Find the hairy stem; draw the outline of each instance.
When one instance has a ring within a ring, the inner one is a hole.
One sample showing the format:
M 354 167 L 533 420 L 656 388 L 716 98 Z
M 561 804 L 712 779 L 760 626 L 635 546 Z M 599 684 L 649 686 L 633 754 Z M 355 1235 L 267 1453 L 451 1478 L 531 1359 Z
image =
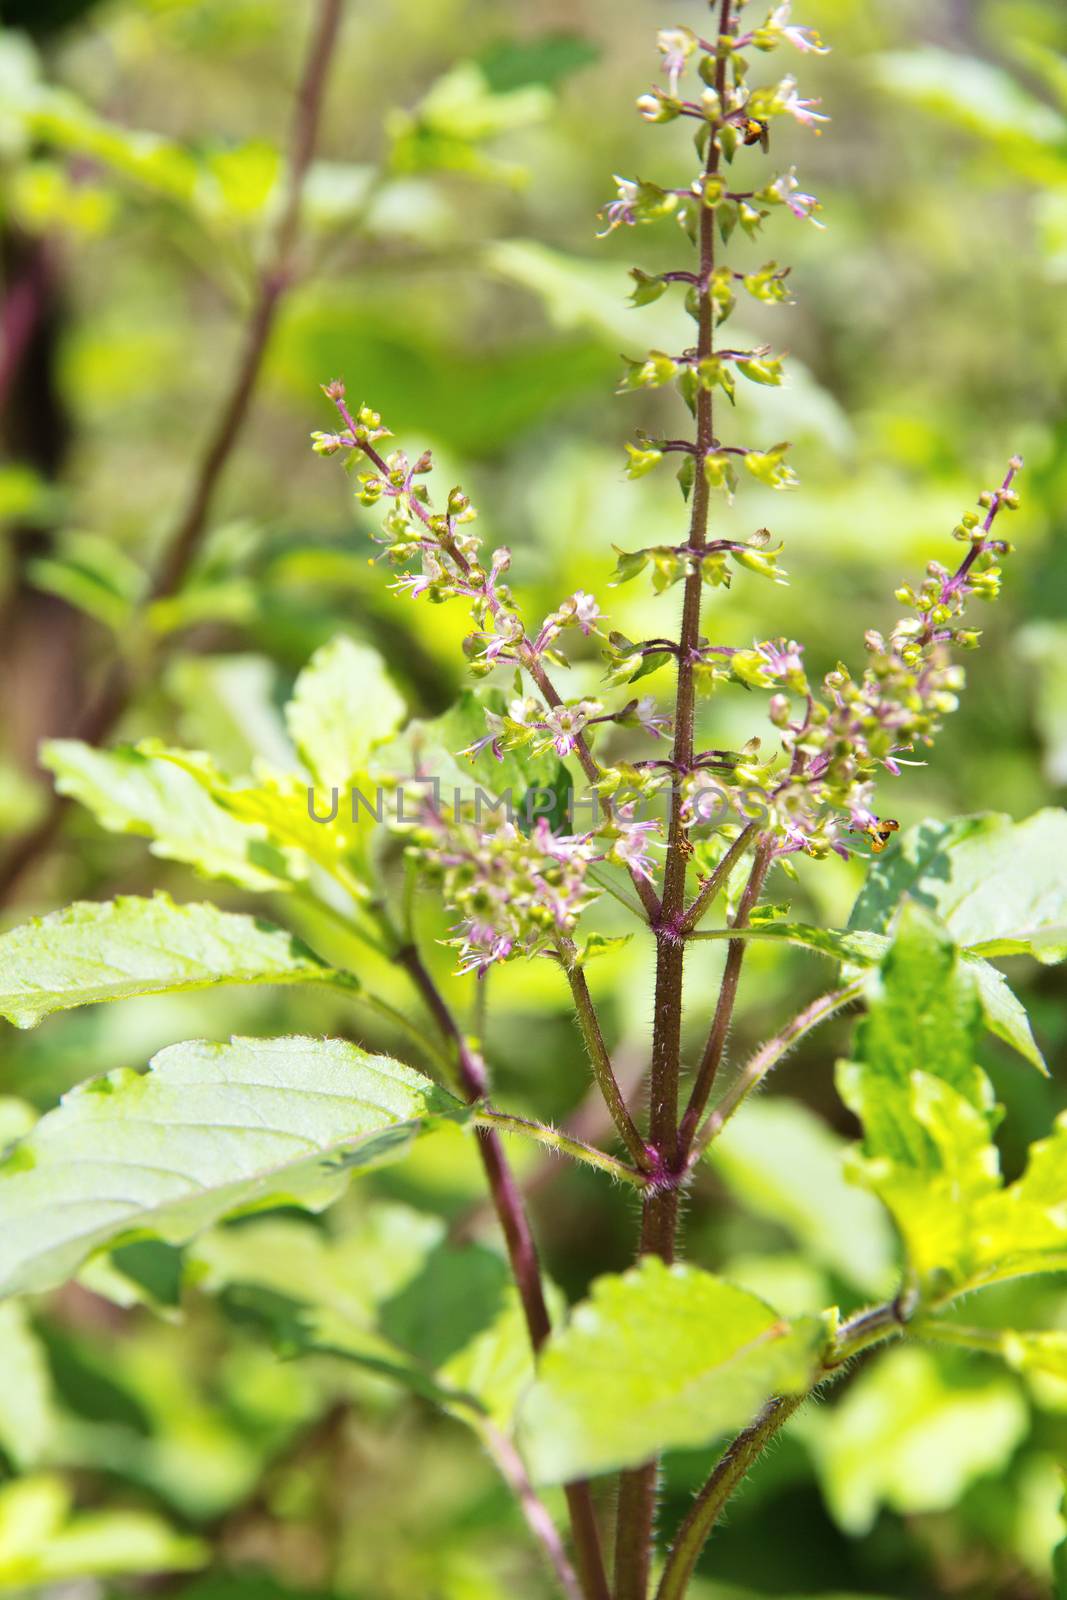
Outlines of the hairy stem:
M 699 645 L 703 574 L 701 555 L 707 544 L 710 489 L 703 463 L 714 442 L 714 421 L 711 391 L 701 386 L 696 401 L 696 457 L 688 545 L 694 554 L 685 580 L 678 648 L 672 760 L 676 777 L 672 795 L 660 911 L 655 923 L 657 946 L 654 1025 L 651 1068 L 649 1138 L 662 1165 L 673 1171 L 678 1158 L 678 1117 L 684 953 L 681 925 L 684 916 L 688 843 L 682 808 L 682 777 L 691 770 L 694 748 L 695 689 L 694 670 Z M 621 1475 L 618 1504 L 615 1572 L 616 1600 L 647 1600 L 653 1546 L 658 1467 L 657 1461 Z M 714 347 L 714 305 L 708 288 L 715 265 L 715 219 L 713 210 L 701 205 L 699 227 L 698 329 L 697 360 L 710 357 Z M 644 1208 L 639 1249 L 641 1254 L 656 1254 L 669 1263 L 674 1257 L 679 1205 L 677 1189 L 647 1197 Z M 720 153 L 714 137 L 709 137 L 705 170 L 711 175 L 719 169 Z M 719 21 L 720 36 L 731 30 L 731 0 L 722 0 Z M 720 100 L 725 94 L 726 56 L 720 53 L 716 74 Z
M 756 836 L 757 825 L 754 821 L 747 826 L 732 844 L 701 887 L 685 914 L 681 926 L 682 934 L 689 934 L 696 928 L 727 881 L 737 862 L 751 846 Z
M 633 1167 L 587 1143 L 553 1127 L 524 1118 L 487 1107 L 476 1112 L 476 1121 L 487 1126 L 529 1138 L 562 1155 L 566 1155 L 583 1164 L 597 1168 L 615 1179 L 641 1189 L 647 1186 L 647 1178 Z
M 799 1040 L 824 1021 L 862 994 L 866 981 L 864 976 L 841 988 L 821 996 L 790 1020 L 781 1031 L 754 1053 L 712 1111 L 699 1135 L 693 1139 L 692 1159 L 696 1159 L 716 1137 L 746 1098 Z
M 498 1430 L 483 1422 L 478 1429 L 487 1450 L 520 1506 L 530 1531 L 542 1548 L 566 1600 L 583 1600 L 583 1589 L 567 1556 L 554 1523 L 545 1506 L 533 1489 L 520 1456 L 509 1438 Z
M 720 1458 L 696 1498 L 674 1542 L 656 1593 L 656 1600 L 684 1600 L 699 1556 L 726 1504 L 774 1436 L 820 1383 L 833 1376 L 854 1356 L 870 1346 L 902 1333 L 910 1311 L 900 1296 L 894 1301 L 861 1313 L 843 1324 L 808 1389 L 800 1394 L 776 1397 L 766 1404 L 753 1423 L 738 1436 Z
M 475 1134 L 494 1209 L 503 1233 L 512 1272 L 520 1298 L 532 1348 L 537 1352 L 549 1336 L 551 1325 L 543 1290 L 537 1251 L 522 1197 L 505 1155 L 499 1131 L 493 1126 L 478 1126 Z M 459 1026 L 413 943 L 398 950 L 395 959 L 408 973 L 439 1028 L 455 1050 L 460 1081 L 469 1100 L 476 1101 L 485 1097 L 488 1085 L 484 1065 Z M 588 1482 L 576 1482 L 565 1486 L 577 1561 L 586 1600 L 610 1600 L 594 1506 Z
M 221 476 L 243 430 L 280 303 L 295 274 L 303 193 L 318 134 L 322 106 L 342 14 L 343 0 L 320 0 L 296 98 L 287 157 L 284 202 L 257 284 L 231 380 L 194 470 L 184 508 L 167 541 L 145 604 L 174 595 L 180 588 L 201 545 Z M 103 742 L 128 708 L 135 684 L 129 664 L 118 659 L 112 664 L 97 698 L 87 707 L 78 724 L 75 736 L 93 745 Z M 0 904 L 8 898 L 29 868 L 51 847 L 68 802 L 55 793 L 41 821 L 11 848 L 0 870 Z
M 708 1101 L 723 1054 L 733 1014 L 746 947 L 746 940 L 730 940 L 717 1005 L 697 1075 L 679 1132 L 679 1146 L 683 1159 L 687 1156 Z M 773 841 L 765 840 L 759 847 L 733 922 L 734 927 L 744 927 L 760 893 L 773 856 Z
M 563 948 L 563 958 L 582 1033 L 596 1080 L 617 1130 L 639 1169 L 643 1172 L 649 1171 L 651 1164 L 648 1149 L 631 1117 L 615 1075 L 583 969 L 576 961 L 577 953 L 572 942 L 566 941 Z

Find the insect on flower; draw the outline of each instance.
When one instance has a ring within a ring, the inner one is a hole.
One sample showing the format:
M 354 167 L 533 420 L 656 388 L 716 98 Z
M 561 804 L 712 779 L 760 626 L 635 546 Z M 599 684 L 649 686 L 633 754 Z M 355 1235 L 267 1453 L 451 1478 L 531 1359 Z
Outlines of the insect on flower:
M 853 826 L 848 829 L 849 833 L 866 835 L 870 841 L 872 850 L 876 855 L 885 850 L 892 836 L 900 827 L 899 820 L 886 818 L 884 819 L 875 819 L 863 826 Z
M 752 117 L 747 117 L 742 124 L 743 140 L 744 146 L 753 146 L 758 143 L 765 153 L 769 151 L 769 124 L 764 120 Z

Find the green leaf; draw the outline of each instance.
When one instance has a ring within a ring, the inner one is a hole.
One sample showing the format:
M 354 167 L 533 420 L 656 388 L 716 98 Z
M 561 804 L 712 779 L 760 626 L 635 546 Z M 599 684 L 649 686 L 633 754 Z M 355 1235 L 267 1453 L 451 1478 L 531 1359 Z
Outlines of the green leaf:
M 878 1193 L 894 1216 L 925 1295 L 936 1303 L 944 1303 L 972 1289 L 1030 1274 L 1063 1270 L 1067 1265 L 1067 1115 L 1060 1117 L 1051 1136 L 1031 1146 L 1027 1168 L 1020 1179 L 1006 1188 L 1000 1186 L 998 1154 L 990 1138 L 989 1117 L 939 1079 L 915 1072 L 909 1092 L 910 1111 L 928 1141 L 921 1158 L 899 1162 L 878 1156 L 854 1162 L 857 1179 Z M 842 1085 L 844 1097 L 859 1116 L 867 1116 L 871 1105 L 846 1078 Z
M 984 959 L 964 952 L 968 970 L 975 982 L 985 1025 L 989 1031 L 1009 1045 L 1045 1075 L 1049 1076 L 1047 1064 L 1034 1038 L 1027 1013 L 1001 972 Z
M 536 1481 L 557 1482 L 641 1463 L 662 1449 L 698 1447 L 747 1423 L 771 1394 L 807 1389 L 828 1336 L 822 1318 L 804 1318 L 791 1325 L 758 1298 L 692 1266 L 667 1267 L 656 1258 L 645 1258 L 629 1273 L 597 1279 L 590 1296 L 543 1348 L 535 1384 L 522 1401 L 519 1416 L 520 1440 Z
M 386 798 L 374 782 L 362 777 L 349 793 L 333 795 L 311 789 L 300 774 L 273 771 L 263 760 L 255 763 L 255 776 L 233 779 L 220 771 L 210 757 L 200 752 L 170 748 L 154 740 L 144 740 L 138 747 L 139 753 L 192 779 L 221 811 L 261 840 L 259 851 L 272 854 L 292 881 L 308 877 L 308 862 L 316 862 L 330 872 L 349 866 L 358 876 L 365 874 L 371 833 L 380 812 L 383 821 L 387 815 Z M 360 886 L 351 882 L 348 886 L 356 891 Z
M 891 1095 L 895 1128 L 910 1121 L 912 1145 L 907 1154 L 888 1155 L 878 1147 L 877 1136 L 864 1143 L 865 1158 L 853 1158 L 852 1174 L 881 1198 L 898 1227 L 912 1269 L 924 1294 L 931 1298 L 955 1288 L 981 1269 L 981 1254 L 977 1218 L 978 1203 L 999 1190 L 999 1170 L 996 1150 L 990 1139 L 990 1117 L 956 1090 L 932 1074 L 914 1071 L 904 1093 L 886 1086 L 853 1062 L 840 1067 L 838 1083 L 845 1101 L 864 1123 L 878 1129 L 882 1094 Z
M 593 41 L 579 33 L 557 31 L 538 34 L 526 39 L 505 39 L 492 45 L 479 56 L 478 61 L 492 93 L 505 93 L 534 83 L 554 88 L 561 81 L 597 61 L 601 52 Z
M 957 52 L 928 47 L 912 51 L 885 54 L 875 60 L 875 71 L 881 83 L 902 97 L 942 115 L 956 125 L 995 140 L 1002 147 L 1044 146 L 1059 153 L 1067 142 L 1067 119 L 1024 89 L 1005 72 L 983 60 Z
M 119 632 L 129 624 L 134 608 L 145 588 L 145 574 L 113 541 L 89 534 L 70 532 L 62 537 L 53 556 L 39 558 L 29 563 L 28 574 L 35 586 L 60 597 L 114 631 Z
M 891 1233 L 877 1202 L 849 1187 L 842 1168 L 848 1144 L 808 1108 L 794 1101 L 776 1098 L 750 1101 L 709 1148 L 709 1158 L 721 1178 L 742 1203 L 758 1214 L 786 1228 L 813 1258 L 870 1297 L 886 1293 L 891 1284 L 896 1253 Z
M 78 1087 L 8 1152 L 0 1171 L 0 1294 L 35 1291 L 61 1283 L 100 1248 L 151 1236 L 179 1244 L 225 1216 L 289 1202 L 320 1210 L 343 1193 L 350 1172 L 398 1157 L 429 1122 L 467 1119 L 467 1108 L 413 1069 L 339 1040 L 235 1039 L 226 1045 L 194 1040 L 159 1052 L 144 1076 L 125 1068 Z
M 280 1349 L 289 1353 L 327 1350 L 399 1382 L 470 1423 L 487 1414 L 502 1428 L 509 1426 L 519 1394 L 533 1377 L 533 1361 L 524 1316 L 503 1259 L 487 1248 L 447 1246 L 443 1221 L 400 1205 L 378 1204 L 368 1207 L 340 1237 L 332 1238 L 321 1229 L 290 1218 L 270 1218 L 212 1232 L 188 1249 L 190 1278 L 207 1292 L 221 1297 L 227 1311 L 267 1327 Z M 550 1306 L 558 1305 L 558 1292 L 545 1285 Z
M 980 1010 L 974 977 L 943 930 L 917 905 L 905 906 L 894 941 L 868 985 L 868 1014 L 857 1026 L 853 1051 L 857 1068 L 846 1072 L 852 1104 L 862 1103 L 866 1154 L 919 1164 L 925 1159 L 929 1141 L 915 1121 L 909 1100 L 912 1076 L 917 1070 L 942 1079 L 981 1111 L 987 1109 L 986 1083 L 975 1062 Z
M 0 1446 L 16 1469 L 24 1471 L 40 1462 L 52 1440 L 57 1422 L 50 1370 L 43 1348 L 28 1320 L 24 1307 L 18 1302 L 0 1303 L 0 1361 L 4 1374 L 4 1383 L 0 1391 Z
M 258 759 L 284 771 L 295 771 L 298 764 L 274 698 L 278 672 L 273 663 L 264 657 L 250 654 L 184 655 L 171 662 L 166 670 L 165 689 L 180 707 L 182 743 L 208 752 L 229 771 L 248 771 Z
M 878 1194 L 895 1220 L 926 1298 L 943 1301 L 972 1287 L 1028 1273 L 1054 1270 L 1067 1261 L 1067 1118 L 1061 1118 L 1052 1137 L 1032 1147 L 1025 1175 L 1006 1190 L 1000 1186 L 998 1154 L 991 1138 L 996 1119 L 990 1083 L 972 1062 L 978 1003 L 973 962 L 960 958 L 944 934 L 916 904 L 905 907 L 896 938 L 870 988 L 868 1016 L 857 1026 L 853 1060 L 839 1063 L 838 1082 L 842 1097 L 864 1124 L 863 1154 L 852 1162 L 855 1178 Z
M 174 1531 L 154 1512 L 135 1510 L 72 1511 L 72 1494 L 62 1479 L 50 1473 L 11 1481 L 0 1490 L 0 1587 L 18 1589 L 66 1580 L 141 1575 L 157 1578 L 163 1573 L 195 1570 L 207 1564 L 210 1548 L 201 1540 Z
M 1000 1334 L 1001 1352 L 1012 1369 L 1026 1373 L 1041 1373 L 1067 1382 L 1067 1331 L 1060 1330 L 1044 1331 L 1025 1331 L 1005 1330 Z
M 394 734 L 406 715 L 405 703 L 389 679 L 379 652 L 341 635 L 319 649 L 299 676 L 285 714 L 289 730 L 298 750 L 318 782 L 328 787 L 348 785 L 365 770 L 370 752 Z
M 874 863 L 849 920 L 850 928 L 886 932 L 899 902 L 906 895 L 935 911 L 959 945 L 985 956 L 1027 953 L 1048 964 L 1065 958 L 1067 948 L 1067 811 L 1049 808 L 1016 825 L 1008 816 L 990 813 L 941 823 L 926 821 L 904 834 L 892 855 Z
M 145 835 L 152 839 L 151 852 L 158 856 L 187 863 L 206 876 L 228 880 L 248 889 L 263 891 L 287 887 L 285 858 L 261 837 L 261 830 L 241 823 L 216 805 L 195 779 L 169 763 L 125 746 L 102 752 L 76 740 L 54 740 L 44 744 L 41 763 L 55 774 L 57 792 L 75 799 L 90 810 L 102 827 L 112 832 Z
M 882 1505 L 903 1515 L 949 1510 L 974 1480 L 1002 1471 L 1030 1427 L 1028 1409 L 1015 1381 L 985 1377 L 980 1386 L 953 1386 L 943 1375 L 935 1355 L 919 1347 L 902 1347 L 886 1353 L 859 1374 L 836 1406 L 810 1414 L 803 1424 L 830 1512 L 840 1527 L 854 1538 L 870 1530 Z
M 1026 1170 L 1014 1184 L 985 1198 L 976 1210 L 975 1227 L 978 1239 L 978 1251 L 970 1281 L 985 1284 L 1026 1274 L 1067 1269 L 1067 1112 L 1059 1117 L 1049 1137 L 1031 1145 Z
M 854 967 L 876 965 L 883 959 L 891 941 L 888 935 L 856 929 L 831 929 L 784 921 L 759 924 L 753 916 L 752 924 L 743 929 L 704 929 L 692 936 L 699 940 L 739 938 L 787 942 L 823 954 Z M 969 973 L 974 980 L 985 1026 L 1047 1076 L 1048 1068 L 1034 1038 L 1026 1011 L 1000 971 L 979 955 L 963 951 Z
M 162 892 L 151 899 L 124 897 L 105 903 L 81 902 L 0 935 L 0 1014 L 21 1028 L 31 1027 L 53 1012 L 85 1004 L 234 983 L 282 983 L 345 981 L 289 933 L 255 918 L 221 911 L 209 904 L 177 905 Z

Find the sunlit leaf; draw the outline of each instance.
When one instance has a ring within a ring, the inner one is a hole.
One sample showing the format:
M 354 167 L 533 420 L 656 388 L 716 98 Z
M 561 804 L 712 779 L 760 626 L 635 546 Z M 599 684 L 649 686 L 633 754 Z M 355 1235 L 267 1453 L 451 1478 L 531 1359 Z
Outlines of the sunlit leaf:
M 381 657 L 375 650 L 340 635 L 317 652 L 297 679 L 286 713 L 289 730 L 297 747 L 318 782 L 328 787 L 346 785 L 366 769 L 368 756 L 375 746 L 392 737 L 405 715 L 405 703 L 390 681 Z
M 52 1012 L 85 1004 L 234 983 L 294 983 L 340 979 L 290 934 L 251 917 L 224 912 L 208 904 L 177 905 L 164 893 L 147 900 L 126 895 L 108 903 L 81 902 L 0 935 L 0 1014 L 20 1027 L 32 1027 Z
M 176 1044 L 157 1054 L 144 1076 L 125 1068 L 78 1087 L 8 1152 L 0 1173 L 0 1293 L 38 1290 L 60 1283 L 101 1247 L 148 1236 L 179 1244 L 225 1215 L 291 1202 L 320 1210 L 343 1192 L 352 1171 L 400 1157 L 413 1138 L 436 1119 L 464 1120 L 464 1106 L 412 1069 L 339 1040 L 285 1039 Z
M 771 1393 L 802 1391 L 810 1382 L 827 1337 L 822 1319 L 804 1318 L 791 1325 L 758 1298 L 693 1266 L 667 1266 L 648 1256 L 625 1275 L 599 1278 L 589 1299 L 574 1309 L 566 1325 L 552 1336 L 540 1357 L 537 1380 L 520 1406 L 520 1439 L 536 1480 L 549 1483 L 638 1464 L 662 1449 L 697 1447 L 747 1423 Z
M 874 863 L 850 918 L 850 928 L 885 931 L 904 895 L 935 911 L 959 945 L 986 956 L 1027 953 L 1046 963 L 1061 960 L 1067 952 L 1067 811 L 1049 808 L 1016 825 L 1009 817 L 992 813 L 942 823 L 927 821 L 904 833 L 893 853 Z
M 56 789 L 85 805 L 107 831 L 149 836 L 154 855 L 191 864 L 206 876 L 228 880 L 250 889 L 262 891 L 286 886 L 284 857 L 262 837 L 262 830 L 242 824 L 219 807 L 191 776 L 160 760 L 125 746 L 103 752 L 75 740 L 54 740 L 44 744 L 41 762 L 56 775 Z
M 948 1510 L 974 1480 L 1002 1471 L 1029 1427 L 1028 1408 L 1014 1380 L 987 1378 L 980 1384 L 957 1386 L 947 1382 L 934 1355 L 920 1348 L 904 1348 L 888 1352 L 861 1372 L 837 1404 L 808 1415 L 805 1428 L 830 1512 L 842 1530 L 855 1537 L 869 1531 L 881 1506 L 906 1514 Z

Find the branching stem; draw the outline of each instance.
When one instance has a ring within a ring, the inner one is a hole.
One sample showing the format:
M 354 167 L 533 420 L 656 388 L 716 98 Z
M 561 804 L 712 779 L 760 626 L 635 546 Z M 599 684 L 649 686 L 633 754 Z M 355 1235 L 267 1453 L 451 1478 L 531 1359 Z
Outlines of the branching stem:
M 654 924 L 657 940 L 655 1012 L 650 1083 L 650 1141 L 665 1169 L 676 1170 L 678 1155 L 678 1104 L 685 944 L 679 933 L 685 906 L 686 876 L 689 850 L 683 808 L 683 785 L 676 777 L 672 792 L 660 913 Z M 698 464 L 693 483 L 688 547 L 695 555 L 685 579 L 679 641 L 672 758 L 676 774 L 690 770 L 694 752 L 695 688 L 694 664 L 699 645 L 703 576 L 700 554 L 707 544 L 710 488 L 702 463 L 715 438 L 711 390 L 701 387 L 697 390 L 695 452 Z M 616 1600 L 646 1600 L 651 1566 L 658 1466 L 656 1461 L 621 1475 L 618 1505 L 615 1572 Z M 714 348 L 714 306 L 709 288 L 715 267 L 715 213 L 710 207 L 700 205 L 697 359 L 710 358 Z M 674 1257 L 678 1215 L 678 1191 L 672 1190 L 648 1197 L 644 1209 L 639 1250 L 670 1262 Z M 716 139 L 709 137 L 704 172 L 711 177 L 718 171 L 721 155 Z M 732 29 L 732 0 L 721 0 L 719 34 L 727 35 Z M 725 97 L 727 57 L 720 51 L 716 69 L 716 87 L 721 101 Z
M 683 1157 L 687 1157 L 708 1101 L 723 1054 L 732 1018 L 747 942 L 738 938 L 729 942 L 717 1005 L 697 1075 L 679 1132 L 679 1148 Z M 732 925 L 743 928 L 758 899 L 773 856 L 773 841 L 765 840 L 760 843 Z
M 522 1197 L 504 1152 L 498 1127 L 482 1125 L 474 1130 L 495 1212 L 505 1239 L 510 1266 L 519 1294 L 532 1348 L 537 1352 L 551 1333 L 551 1324 L 543 1289 L 538 1255 Z M 460 1080 L 469 1101 L 484 1099 L 488 1086 L 484 1064 L 461 1029 L 413 942 L 398 950 L 395 960 L 408 972 L 442 1034 L 455 1050 Z M 575 1482 L 565 1486 L 576 1557 L 586 1600 L 611 1600 L 592 1497 L 588 1482 Z
M 690 1160 L 695 1161 L 716 1137 L 747 1097 L 801 1038 L 862 994 L 867 979 L 860 978 L 851 983 L 821 996 L 799 1013 L 776 1035 L 757 1050 L 745 1065 L 713 1110 L 692 1145 Z
M 655 1167 L 649 1150 L 630 1114 L 616 1077 L 583 969 L 577 959 L 577 952 L 572 941 L 561 941 L 562 960 L 571 989 L 580 1026 L 596 1081 L 620 1136 L 641 1172 L 647 1173 Z
M 642 1172 L 589 1144 L 553 1127 L 525 1118 L 486 1107 L 478 1110 L 475 1117 L 476 1123 L 529 1138 L 556 1152 L 603 1171 L 613 1178 L 640 1189 L 647 1187 L 648 1179 Z
M 775 1397 L 766 1404 L 753 1423 L 736 1438 L 721 1457 L 697 1496 L 676 1538 L 656 1593 L 656 1600 L 684 1600 L 699 1556 L 723 1509 L 772 1438 L 818 1386 L 839 1371 L 852 1358 L 871 1345 L 902 1334 L 910 1310 L 901 1296 L 893 1301 L 861 1313 L 842 1325 L 808 1389 L 799 1394 Z

